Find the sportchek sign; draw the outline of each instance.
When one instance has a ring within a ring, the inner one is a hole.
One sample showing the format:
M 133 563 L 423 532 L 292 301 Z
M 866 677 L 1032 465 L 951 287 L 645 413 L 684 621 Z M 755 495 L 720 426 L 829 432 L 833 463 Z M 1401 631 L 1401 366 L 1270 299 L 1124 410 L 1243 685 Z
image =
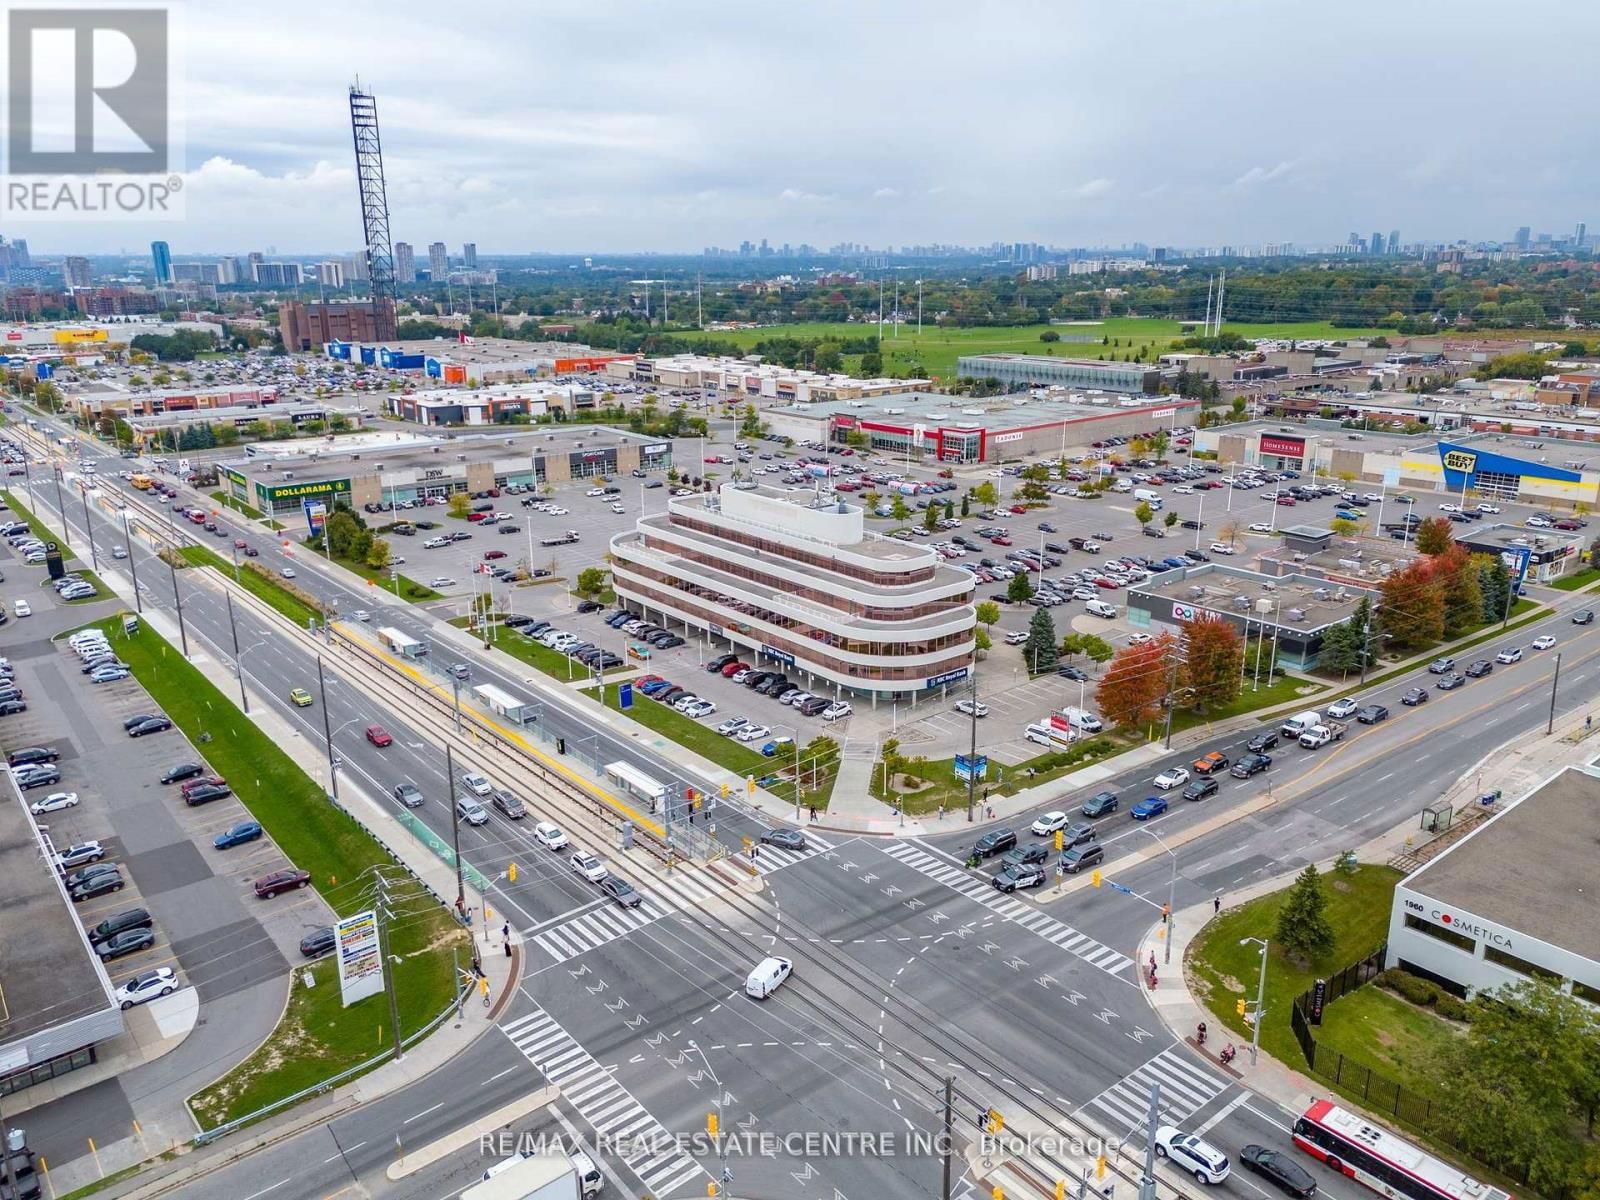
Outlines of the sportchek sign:
M 1260 438 L 1260 454 L 1294 458 L 1304 458 L 1305 442 L 1304 438 L 1267 434 L 1262 434 Z

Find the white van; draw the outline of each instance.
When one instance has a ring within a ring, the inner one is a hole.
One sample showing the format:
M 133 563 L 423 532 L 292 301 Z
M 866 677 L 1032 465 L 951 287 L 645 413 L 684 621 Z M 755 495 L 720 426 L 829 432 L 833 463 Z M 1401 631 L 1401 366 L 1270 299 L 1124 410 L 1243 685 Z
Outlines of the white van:
M 1096 733 L 1102 731 L 1104 727 L 1100 718 L 1085 709 L 1074 707 L 1067 707 L 1062 710 L 1062 714 L 1073 727 L 1087 733 Z
M 1280 731 L 1283 736 L 1291 740 L 1297 739 L 1303 733 L 1321 724 L 1321 717 L 1319 711 L 1309 710 L 1290 717 L 1281 726 Z
M 793 965 L 791 960 L 779 957 L 768 957 L 755 967 L 748 976 L 745 987 L 746 994 L 752 998 L 764 999 L 777 989 L 793 973 Z
M 1134 498 L 1138 501 L 1146 503 L 1154 510 L 1159 511 L 1163 509 L 1164 505 L 1163 497 L 1151 490 L 1141 488 L 1134 491 Z
M 1095 599 L 1085 602 L 1085 611 L 1107 619 L 1114 619 L 1117 615 L 1116 607 L 1102 600 Z

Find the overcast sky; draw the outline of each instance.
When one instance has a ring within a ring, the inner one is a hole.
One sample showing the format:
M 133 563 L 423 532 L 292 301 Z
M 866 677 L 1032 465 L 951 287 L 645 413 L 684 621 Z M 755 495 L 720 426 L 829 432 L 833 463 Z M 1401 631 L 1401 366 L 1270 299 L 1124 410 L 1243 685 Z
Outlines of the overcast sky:
M 1565 234 L 1580 220 L 1600 233 L 1592 107 L 1584 86 L 1583 50 L 1600 32 L 1600 6 L 1585 3 L 1404 0 L 1056 0 L 796 0 L 792 3 L 604 0 L 582 4 L 454 3 L 207 0 L 186 5 L 187 220 L 177 224 L 44 225 L 8 219 L 6 235 L 27 237 L 35 252 L 111 252 L 165 236 L 178 255 L 275 247 L 280 254 L 354 250 L 362 240 L 345 91 L 355 74 L 378 98 L 395 240 L 478 244 L 480 253 L 682 251 L 752 241 L 893 244 L 1030 240 L 1060 245 L 1321 243 L 1398 228 L 1404 240 L 1509 238 L 1518 225 Z

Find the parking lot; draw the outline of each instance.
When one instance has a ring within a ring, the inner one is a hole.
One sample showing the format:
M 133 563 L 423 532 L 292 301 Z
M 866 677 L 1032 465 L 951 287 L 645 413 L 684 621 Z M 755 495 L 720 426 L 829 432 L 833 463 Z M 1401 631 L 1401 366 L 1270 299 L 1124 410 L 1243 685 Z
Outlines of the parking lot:
M 192 763 L 195 775 L 209 775 L 203 754 L 158 718 L 141 737 L 129 734 L 129 725 L 136 716 L 160 717 L 159 709 L 132 677 L 93 684 L 77 651 L 62 640 L 11 641 L 7 655 L 27 710 L 0 718 L 0 741 L 9 755 L 24 747 L 43 747 L 58 753 L 59 780 L 27 788 L 26 798 L 58 850 L 82 846 L 80 868 L 100 872 L 108 879 L 84 889 L 74 906 L 85 930 L 134 910 L 144 909 L 154 938 L 106 960 L 113 984 L 119 988 L 147 972 L 166 969 L 174 986 L 161 993 L 193 987 L 206 1004 L 269 982 L 280 995 L 288 964 L 300 960 L 300 938 L 331 920 L 317 893 L 307 888 L 270 901 L 256 898 L 254 880 L 290 864 L 266 835 L 223 850 L 214 844 L 219 835 L 250 819 L 233 795 L 193 806 L 184 803 L 183 780 L 163 782 L 179 764 Z

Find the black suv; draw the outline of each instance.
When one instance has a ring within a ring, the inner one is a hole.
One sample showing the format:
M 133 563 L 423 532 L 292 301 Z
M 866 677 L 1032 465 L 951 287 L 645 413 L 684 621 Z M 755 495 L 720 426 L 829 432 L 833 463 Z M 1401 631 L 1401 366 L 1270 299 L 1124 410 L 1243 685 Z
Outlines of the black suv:
M 153 919 L 150 913 L 142 908 L 132 908 L 114 914 L 98 923 L 87 931 L 91 942 L 104 942 L 119 933 L 136 928 L 149 928 L 153 926 Z
M 13 767 L 25 765 L 47 764 L 56 762 L 60 754 L 56 749 L 49 747 L 32 746 L 19 749 L 11 752 L 8 756 L 8 765 Z
M 1020 846 L 1005 853 L 1001 860 L 1001 868 L 1031 866 L 1043 864 L 1049 856 L 1049 847 L 1044 843 L 1031 843 L 1025 846 Z
M 1261 754 L 1266 751 L 1275 748 L 1279 743 L 1279 733 L 1275 730 L 1259 734 L 1249 739 L 1246 744 L 1246 749 L 1254 754 Z
M 1192 781 L 1182 790 L 1181 795 L 1184 800 L 1191 801 L 1197 801 L 1217 793 L 1219 789 L 1217 781 L 1213 778 L 1200 778 Z
M 982 834 L 977 840 L 973 848 L 972 855 L 973 859 L 983 859 L 1014 849 L 1017 845 L 1017 837 L 1014 831 L 1007 829 L 995 829 Z
M 184 791 L 184 799 L 186 806 L 198 806 L 216 800 L 225 798 L 231 795 L 231 789 L 225 785 L 203 784 Z
M 1491 673 L 1493 669 L 1493 663 L 1486 659 L 1473 661 L 1465 670 L 1465 675 L 1470 678 L 1477 678 L 1485 676 Z
M 1120 806 L 1116 794 L 1106 791 L 1098 793 L 1083 804 L 1080 811 L 1085 816 L 1093 818 L 1106 815 L 1114 811 Z
M 514 820 L 518 820 L 526 817 L 526 810 L 519 798 L 507 791 L 497 789 L 491 793 L 491 803 L 508 818 Z

